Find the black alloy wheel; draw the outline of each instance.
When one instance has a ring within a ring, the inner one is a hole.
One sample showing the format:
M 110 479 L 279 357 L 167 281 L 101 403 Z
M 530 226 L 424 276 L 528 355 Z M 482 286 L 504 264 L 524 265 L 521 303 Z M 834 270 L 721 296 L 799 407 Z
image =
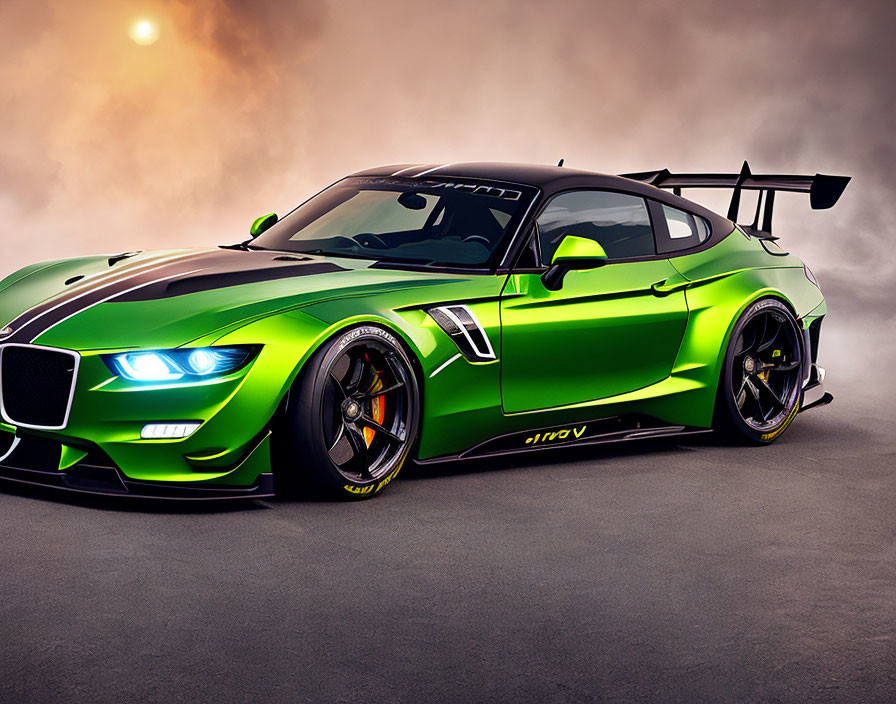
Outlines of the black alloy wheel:
M 372 326 L 361 326 L 347 331 L 326 343 L 309 361 L 299 383 L 293 389 L 287 411 L 287 436 L 293 439 L 290 464 L 301 465 L 298 471 L 315 488 L 347 498 L 366 498 L 379 492 L 395 478 L 408 456 L 415 441 L 419 421 L 418 388 L 411 361 L 396 337 L 385 329 Z
M 772 442 L 784 431 L 798 411 L 801 398 L 803 375 L 803 351 L 801 334 L 795 317 L 784 304 L 774 299 L 763 299 L 749 307 L 735 326 L 730 342 L 720 391 L 719 408 L 721 425 L 742 439 L 761 444 Z

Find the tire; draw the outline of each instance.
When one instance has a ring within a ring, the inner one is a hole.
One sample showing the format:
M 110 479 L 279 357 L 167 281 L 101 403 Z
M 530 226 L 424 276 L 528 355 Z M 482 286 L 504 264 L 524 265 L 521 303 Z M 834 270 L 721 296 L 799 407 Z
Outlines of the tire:
M 346 499 L 365 499 L 376 495 L 396 478 L 414 446 L 419 425 L 419 391 L 411 360 L 396 337 L 385 329 L 364 324 L 342 332 L 324 344 L 309 360 L 291 392 L 279 430 L 277 445 L 278 471 L 283 477 L 281 484 L 289 489 L 309 489 L 315 494 Z
M 717 398 L 715 427 L 730 439 L 740 443 L 762 445 L 771 443 L 781 436 L 798 413 L 802 396 L 803 358 L 804 353 L 799 326 L 791 311 L 777 299 L 761 299 L 748 307 L 737 321 L 732 332 L 721 375 Z

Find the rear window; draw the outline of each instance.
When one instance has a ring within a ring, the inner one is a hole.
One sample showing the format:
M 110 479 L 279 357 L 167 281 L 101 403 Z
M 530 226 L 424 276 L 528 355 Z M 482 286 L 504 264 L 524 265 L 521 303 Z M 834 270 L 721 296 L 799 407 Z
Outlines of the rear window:
M 662 253 L 674 252 L 695 247 L 709 240 L 710 231 L 709 224 L 701 217 L 685 211 L 665 205 L 662 208 L 666 226 L 666 235 L 658 237 L 658 250 Z

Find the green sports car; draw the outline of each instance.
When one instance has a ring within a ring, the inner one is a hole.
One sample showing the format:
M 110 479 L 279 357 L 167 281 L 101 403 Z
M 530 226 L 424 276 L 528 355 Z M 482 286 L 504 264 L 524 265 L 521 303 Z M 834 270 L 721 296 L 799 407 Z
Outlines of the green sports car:
M 848 177 L 753 175 L 746 164 L 738 174 L 673 174 L 665 170 L 620 177 L 554 167 L 477 163 L 440 165 L 403 165 L 373 169 L 340 180 L 283 217 L 267 215 L 253 222 L 249 241 L 217 248 L 125 253 L 35 264 L 0 281 L 0 478 L 95 493 L 176 498 L 262 497 L 295 486 L 346 498 L 367 498 L 386 488 L 409 458 L 421 464 L 567 446 L 707 432 L 714 429 L 749 443 L 770 443 L 783 433 L 799 411 L 831 401 L 816 363 L 825 303 L 813 274 L 770 233 L 776 192 L 808 192 L 812 208 L 831 208 L 847 186 Z M 727 218 L 679 196 L 683 188 L 723 188 L 733 191 Z M 753 224 L 736 226 L 742 190 L 760 191 Z

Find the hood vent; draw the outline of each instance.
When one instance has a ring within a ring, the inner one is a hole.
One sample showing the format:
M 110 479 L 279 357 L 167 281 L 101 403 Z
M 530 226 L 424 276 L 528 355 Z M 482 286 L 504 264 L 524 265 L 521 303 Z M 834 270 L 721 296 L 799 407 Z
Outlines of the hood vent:
M 131 258 L 141 253 L 139 252 L 127 252 L 113 256 L 108 259 L 108 264 L 110 267 L 113 266 L 119 262 Z

